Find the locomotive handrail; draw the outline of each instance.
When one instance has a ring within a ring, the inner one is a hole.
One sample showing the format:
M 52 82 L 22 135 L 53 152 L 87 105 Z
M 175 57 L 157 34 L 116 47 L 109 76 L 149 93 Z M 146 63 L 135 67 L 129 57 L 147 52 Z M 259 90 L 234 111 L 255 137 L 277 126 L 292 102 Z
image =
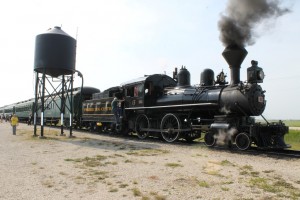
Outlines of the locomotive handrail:
M 241 105 L 240 107 L 238 102 L 235 102 L 235 106 L 245 115 L 243 116 L 248 116 L 248 115 L 241 107 Z
M 262 114 L 261 115 L 261 116 L 265 121 L 267 124 L 268 126 L 270 124 Z
M 156 109 L 163 108 L 178 107 L 183 107 L 198 106 L 218 106 L 218 104 L 216 103 L 198 103 L 196 104 L 184 104 L 176 105 L 160 106 L 155 106 L 143 107 L 139 107 L 125 108 L 125 110 L 133 110 L 148 109 Z

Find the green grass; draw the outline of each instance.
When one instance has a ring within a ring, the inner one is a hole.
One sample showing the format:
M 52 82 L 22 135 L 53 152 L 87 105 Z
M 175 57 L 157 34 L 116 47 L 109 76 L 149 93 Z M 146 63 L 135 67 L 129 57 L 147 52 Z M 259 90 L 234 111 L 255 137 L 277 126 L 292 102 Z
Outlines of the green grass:
M 133 188 L 132 191 L 134 196 L 137 197 L 138 196 L 142 196 L 142 192 L 137 188 Z
M 210 187 L 208 183 L 205 181 L 199 181 L 198 184 L 201 188 L 202 187 L 209 188 Z
M 284 197 L 288 199 L 299 199 L 300 195 L 299 189 L 295 187 L 290 183 L 281 178 L 277 179 L 271 179 L 259 177 L 254 177 L 256 178 L 251 178 L 249 181 L 250 186 L 252 187 L 261 189 L 265 191 L 266 192 L 277 194 L 278 197 Z
M 300 150 L 300 130 L 289 130 L 289 133 L 285 135 L 284 139 L 285 139 L 286 144 L 289 144 L 293 147 L 290 149 L 296 150 Z
M 163 154 L 166 154 L 170 152 L 168 150 L 154 149 L 142 149 L 140 150 L 132 150 L 129 152 L 125 154 L 129 155 L 144 156 L 155 156 Z
M 300 127 L 300 120 L 282 120 L 285 124 L 286 125 L 290 127 Z M 261 119 L 257 119 L 256 122 L 265 123 L 265 121 Z M 271 123 L 273 122 L 277 122 L 280 120 L 269 120 L 267 121 Z
M 179 167 L 183 167 L 183 165 L 176 163 L 166 163 L 165 166 L 174 168 Z
M 282 191 L 279 187 L 276 187 L 270 183 L 269 183 L 270 181 L 264 178 L 251 178 L 249 182 L 252 187 L 256 187 L 262 189 L 267 192 L 276 193 L 278 193 Z
M 106 157 L 108 156 L 98 155 L 94 156 L 96 157 L 90 157 L 80 158 L 72 159 L 68 158 L 64 159 L 65 161 L 70 162 L 81 163 L 86 167 L 94 167 L 101 166 L 105 165 L 110 164 L 114 165 L 118 163 L 111 162 L 107 162 L 103 164 L 104 163 L 100 162 L 108 158 Z
M 283 121 L 287 126 L 292 127 L 300 127 L 300 120 L 283 120 Z

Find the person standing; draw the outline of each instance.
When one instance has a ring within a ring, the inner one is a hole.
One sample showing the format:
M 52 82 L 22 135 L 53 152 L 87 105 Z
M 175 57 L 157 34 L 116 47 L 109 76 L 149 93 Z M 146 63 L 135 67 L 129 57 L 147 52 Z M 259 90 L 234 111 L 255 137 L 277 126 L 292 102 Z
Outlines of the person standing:
M 18 118 L 14 113 L 13 116 L 11 118 L 11 125 L 13 129 L 13 135 L 16 135 L 16 127 L 18 124 Z
M 117 126 L 119 123 L 119 117 L 118 113 L 119 115 L 118 110 L 118 99 L 115 97 L 111 103 L 112 110 L 115 118 L 116 124 Z
M 27 124 L 30 125 L 31 125 L 32 121 L 32 114 L 30 113 L 29 115 Z
M 119 100 L 118 107 L 118 114 L 120 119 L 122 119 L 124 114 L 125 99 L 124 95 L 122 98 L 122 100 Z

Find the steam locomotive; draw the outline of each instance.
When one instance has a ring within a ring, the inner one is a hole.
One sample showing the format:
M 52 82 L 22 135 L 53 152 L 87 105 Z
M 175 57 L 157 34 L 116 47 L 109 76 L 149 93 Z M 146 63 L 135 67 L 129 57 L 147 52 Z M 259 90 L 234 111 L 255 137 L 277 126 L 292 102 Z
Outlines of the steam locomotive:
M 69 113 L 65 113 L 65 125 L 71 125 L 75 128 L 85 128 L 95 131 L 103 131 L 108 129 L 125 134 L 135 131 L 140 140 L 152 136 L 162 137 L 166 142 L 173 142 L 179 139 L 184 139 L 188 141 L 192 141 L 204 135 L 205 144 L 211 147 L 219 143 L 224 143 L 230 146 L 234 144 L 241 150 L 247 150 L 253 144 L 260 148 L 267 149 L 271 148 L 282 149 L 291 147 L 284 142 L 284 135 L 290 130 L 282 121 L 264 124 L 255 122 L 255 117 L 263 113 L 266 105 L 265 92 L 258 83 L 263 83 L 264 75 L 263 69 L 258 66 L 258 61 L 252 61 L 251 66 L 247 70 L 247 81 L 240 82 L 240 66 L 248 52 L 243 47 L 232 45 L 224 49 L 223 56 L 229 65 L 231 80 L 229 85 L 226 81 L 226 75 L 222 72 L 218 74 L 216 80 L 213 69 L 204 69 L 201 75 L 200 85 L 190 85 L 190 72 L 183 66 L 179 71 L 175 69 L 172 77 L 162 74 L 149 75 L 123 83 L 119 86 L 112 87 L 102 92 L 96 88 L 89 87 L 75 88 L 73 102 L 67 106 L 74 105 L 74 116 L 73 121 L 69 123 Z M 1 114 L 6 116 L 15 113 L 24 121 L 28 119 L 28 115 L 34 113 L 34 99 L 25 101 L 0 108 Z M 61 118 L 60 113 L 56 105 L 60 105 L 59 98 L 47 102 L 44 117 L 45 123 L 57 124 Z M 115 97 L 119 99 L 119 111 L 116 117 L 112 112 L 111 102 Z M 116 125 L 116 118 L 120 120 Z M 66 98 L 71 97 L 66 94 Z
M 262 114 L 266 106 L 265 93 L 259 84 L 263 82 L 264 76 L 263 68 L 258 67 L 258 61 L 251 61 L 252 66 L 247 69 L 247 81 L 244 83 L 240 81 L 240 66 L 248 52 L 242 47 L 233 45 L 228 47 L 223 51 L 223 56 L 229 65 L 231 73 L 231 81 L 228 85 L 226 81 L 226 75 L 222 72 L 217 76 L 217 80 L 214 80 L 214 72 L 210 69 L 205 69 L 201 74 L 201 78 L 200 85 L 191 86 L 190 81 L 190 73 L 186 68 L 182 67 L 179 72 L 175 69 L 172 78 L 166 75 L 160 74 L 149 75 L 123 83 L 119 86 L 110 88 L 100 93 L 93 94 L 93 98 L 83 102 L 83 107 L 81 120 L 81 124 L 94 130 L 102 130 L 109 129 L 116 121 L 115 117 L 112 113 L 111 103 L 114 97 L 118 98 L 121 104 L 119 113 L 120 123 L 115 126 L 116 131 L 125 133 L 135 131 L 140 139 L 144 139 L 150 135 L 162 137 L 166 142 L 173 142 L 179 139 L 183 138 L 189 142 L 201 137 L 201 133 L 205 133 L 204 140 L 206 145 L 211 147 L 219 143 L 225 143 L 229 145 L 235 144 L 241 150 L 247 150 L 253 144 L 260 148 L 275 148 L 282 149 L 291 147 L 284 142 L 284 135 L 288 132 L 288 128 L 285 124 L 281 122 L 263 124 L 255 122 L 254 116 L 258 116 Z

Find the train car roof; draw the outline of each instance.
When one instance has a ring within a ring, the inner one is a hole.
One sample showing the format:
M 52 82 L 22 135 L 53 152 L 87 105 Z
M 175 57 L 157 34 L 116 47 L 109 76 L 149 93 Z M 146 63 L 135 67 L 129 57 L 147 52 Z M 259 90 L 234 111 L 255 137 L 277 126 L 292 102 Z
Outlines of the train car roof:
M 172 82 L 176 83 L 176 81 L 167 75 L 163 74 L 155 74 L 151 75 L 146 75 L 143 77 L 142 77 L 135 79 L 125 82 L 121 83 L 121 87 L 133 85 L 140 84 L 138 83 L 143 83 L 147 81 L 155 81 L 155 82 L 165 78 L 171 80 L 169 81 L 174 81 Z
M 10 108 L 14 106 L 19 106 L 19 105 L 31 103 L 35 101 L 35 98 L 33 98 L 25 100 L 10 104 L 2 106 L 1 108 L 0 106 L 0 109 L 5 109 Z M 85 94 L 89 95 L 89 94 L 91 95 L 95 93 L 99 93 L 100 91 L 99 89 L 92 87 L 84 86 L 82 89 L 82 94 L 85 95 Z M 78 94 L 79 96 L 81 89 L 81 87 L 75 87 L 77 88 L 73 88 L 73 95 L 74 95 Z M 46 97 L 50 96 L 48 95 L 44 96 Z M 68 92 L 70 92 L 69 90 Z
M 115 87 L 111 87 L 103 91 L 98 93 L 94 93 L 92 97 L 92 99 L 98 99 L 111 97 L 113 93 L 114 94 L 115 92 L 119 92 L 121 91 L 121 87 L 119 86 L 113 86 Z
M 82 89 L 82 94 L 91 94 L 98 93 L 101 91 L 97 88 L 86 86 L 85 85 Z M 78 91 L 73 94 L 80 93 L 81 89 L 79 86 L 78 90 L 74 90 L 76 91 Z

